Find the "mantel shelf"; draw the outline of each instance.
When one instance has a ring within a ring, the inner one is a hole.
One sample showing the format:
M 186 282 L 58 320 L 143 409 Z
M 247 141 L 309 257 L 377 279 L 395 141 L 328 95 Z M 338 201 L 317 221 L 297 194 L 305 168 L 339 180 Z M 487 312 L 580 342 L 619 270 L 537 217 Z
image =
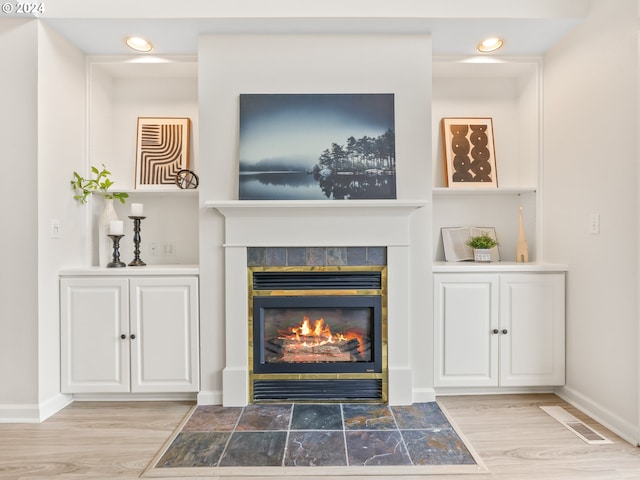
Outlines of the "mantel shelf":
M 259 200 L 232 200 L 228 201 L 205 201 L 204 207 L 215 209 L 226 216 L 245 215 L 255 214 L 264 215 L 268 212 L 295 212 L 308 214 L 312 211 L 318 213 L 345 212 L 350 210 L 363 213 L 373 212 L 406 215 L 417 209 L 425 207 L 429 203 L 424 200 L 349 200 L 343 201 L 329 200 L 325 201 L 307 200 L 296 201 L 284 200 L 263 201 Z

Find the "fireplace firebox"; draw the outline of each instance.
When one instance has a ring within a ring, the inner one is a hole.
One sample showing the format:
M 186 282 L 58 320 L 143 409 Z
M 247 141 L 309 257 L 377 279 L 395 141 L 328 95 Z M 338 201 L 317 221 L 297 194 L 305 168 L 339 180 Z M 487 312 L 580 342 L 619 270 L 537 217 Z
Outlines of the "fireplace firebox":
M 338 267 L 284 268 L 251 267 L 250 299 L 250 388 L 254 402 L 287 400 L 386 401 L 386 267 L 352 267 L 346 271 Z

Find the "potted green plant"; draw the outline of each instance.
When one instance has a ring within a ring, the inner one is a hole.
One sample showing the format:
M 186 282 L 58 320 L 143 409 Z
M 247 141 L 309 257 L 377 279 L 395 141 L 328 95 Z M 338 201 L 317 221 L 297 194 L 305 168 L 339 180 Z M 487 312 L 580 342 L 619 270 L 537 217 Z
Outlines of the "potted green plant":
M 497 241 L 486 232 L 482 232 L 482 234 L 470 238 L 465 244 L 474 250 L 474 260 L 477 262 L 491 262 L 491 249 L 499 245 Z
M 104 205 L 101 213 L 99 217 L 98 230 L 98 261 L 100 266 L 106 266 L 109 260 L 111 251 L 110 240 L 107 236 L 109 232 L 111 222 L 119 220 L 114 205 L 114 200 L 117 199 L 123 204 L 129 195 L 124 192 L 111 192 L 110 189 L 114 183 L 110 178 L 111 172 L 107 170 L 103 163 L 101 171 L 96 166 L 91 166 L 91 172 L 95 177 L 86 179 L 74 170 L 71 186 L 75 193 L 74 198 L 85 204 L 91 194 L 99 194 L 104 200 Z

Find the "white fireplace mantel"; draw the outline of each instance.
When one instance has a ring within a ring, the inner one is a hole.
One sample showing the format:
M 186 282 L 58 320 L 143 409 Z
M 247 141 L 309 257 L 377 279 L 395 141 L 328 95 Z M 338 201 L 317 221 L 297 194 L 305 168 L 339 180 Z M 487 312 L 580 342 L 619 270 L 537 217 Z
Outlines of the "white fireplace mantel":
M 345 209 L 355 209 L 359 211 L 374 210 L 409 211 L 423 207 L 429 202 L 422 200 L 346 200 L 342 201 L 336 200 L 229 200 L 227 201 L 207 201 L 204 203 L 205 207 L 217 209 L 226 216 L 232 212 L 245 211 L 263 212 L 269 210 L 282 210 L 313 209 L 319 211 L 323 210 L 332 211 L 337 211 Z
M 410 356 L 411 308 L 410 282 L 412 238 L 410 216 L 417 210 L 428 205 L 428 201 L 385 200 L 306 201 L 206 201 L 204 207 L 217 210 L 224 217 L 225 243 L 225 355 L 226 363 L 223 373 L 223 404 L 229 406 L 245 406 L 248 402 L 248 316 L 247 247 L 264 247 L 383 246 L 387 248 L 388 286 L 388 380 L 390 404 L 411 404 L 413 399 L 412 372 L 415 367 Z
M 409 235 L 407 219 L 412 212 L 427 205 L 427 200 L 340 200 L 300 201 L 280 200 L 266 201 L 232 200 L 230 201 L 206 201 L 203 206 L 217 210 L 225 217 L 225 246 L 331 246 L 341 245 L 372 246 L 380 245 L 395 246 L 407 245 Z

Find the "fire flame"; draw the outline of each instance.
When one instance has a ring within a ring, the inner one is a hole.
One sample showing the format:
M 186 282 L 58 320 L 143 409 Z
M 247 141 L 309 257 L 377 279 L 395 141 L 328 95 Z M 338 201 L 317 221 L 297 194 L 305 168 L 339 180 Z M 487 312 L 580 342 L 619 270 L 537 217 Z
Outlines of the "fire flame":
M 285 332 L 279 332 L 282 338 L 289 340 L 295 340 L 299 342 L 304 346 L 309 347 L 343 342 L 347 342 L 353 339 L 358 340 L 358 349 L 360 353 L 364 353 L 364 344 L 363 337 L 356 332 L 332 333 L 328 324 L 326 324 L 324 318 L 317 319 L 312 322 L 307 316 L 303 316 L 302 322 L 296 327 L 291 327 Z

